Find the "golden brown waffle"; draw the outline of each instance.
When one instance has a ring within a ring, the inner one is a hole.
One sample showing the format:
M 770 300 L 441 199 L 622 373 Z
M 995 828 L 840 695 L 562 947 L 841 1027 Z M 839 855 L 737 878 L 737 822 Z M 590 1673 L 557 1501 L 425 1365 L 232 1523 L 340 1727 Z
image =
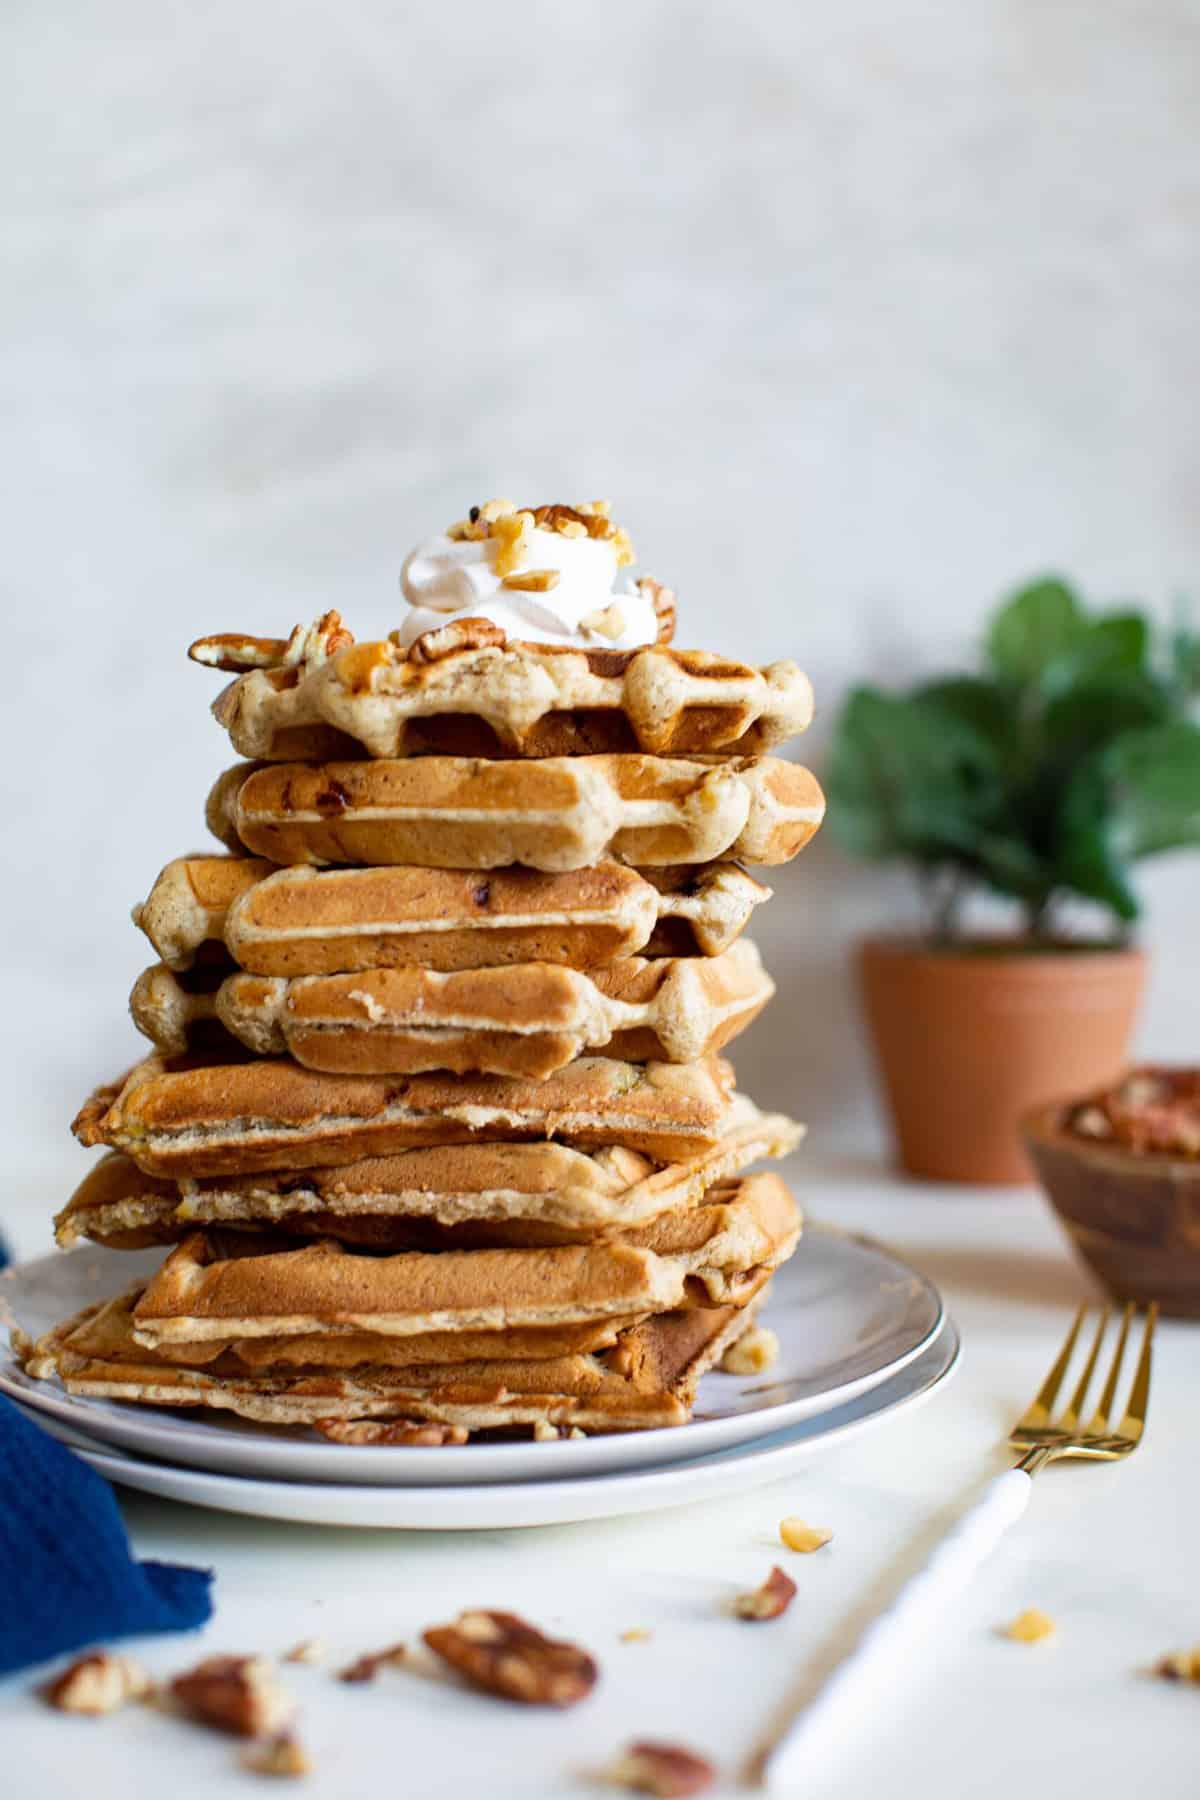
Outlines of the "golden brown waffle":
M 686 1161 L 662 1167 L 624 1146 L 586 1152 L 556 1142 L 459 1144 L 407 1150 L 324 1169 L 173 1181 L 145 1174 L 125 1155 L 110 1152 L 91 1170 L 56 1220 L 56 1240 L 66 1248 L 86 1237 L 114 1249 L 176 1242 L 199 1225 L 281 1230 L 292 1235 L 323 1235 L 385 1249 L 550 1245 L 618 1235 L 668 1211 L 696 1204 L 711 1185 L 739 1174 L 759 1159 L 786 1155 L 798 1145 L 804 1129 L 781 1115 L 761 1114 L 744 1095 L 734 1095 L 728 1109 L 729 1123 L 715 1147 Z
M 665 1214 L 619 1239 L 542 1249 L 405 1252 L 387 1256 L 348 1249 L 329 1239 L 278 1251 L 270 1240 L 243 1233 L 196 1232 L 179 1244 L 147 1286 L 134 1311 L 134 1336 L 146 1347 L 314 1334 L 375 1333 L 399 1337 L 414 1333 L 548 1328 L 676 1310 L 693 1305 L 738 1305 L 761 1284 L 759 1276 L 790 1255 L 799 1236 L 800 1216 L 786 1185 L 774 1174 L 759 1174 L 713 1188 L 702 1205 Z
M 653 867 L 740 858 L 753 863 L 780 864 L 793 858 L 818 830 L 824 799 L 815 778 L 802 766 L 767 757 L 704 760 L 632 754 L 589 756 L 509 763 L 453 757 L 305 764 L 241 765 L 220 777 L 209 797 L 208 824 L 229 848 L 249 850 L 282 864 L 360 863 L 485 870 L 516 863 L 547 871 L 577 870 L 610 856 L 632 865 Z
M 287 1054 L 311 1070 L 354 1074 L 478 1072 L 542 1079 L 583 1053 L 597 1051 L 629 1061 L 691 1062 L 720 1050 L 752 1022 L 775 990 L 752 943 L 744 939 L 717 958 L 628 958 L 590 975 L 552 964 L 537 963 L 443 974 L 410 967 L 291 979 L 233 973 L 214 987 L 194 983 L 195 971 L 176 974 L 159 963 L 139 977 L 130 999 L 134 1022 L 164 1055 L 182 1054 L 217 1021 L 242 1044 L 260 1055 Z
M 564 648 L 512 641 L 489 626 L 485 643 L 467 620 L 428 634 L 407 650 L 391 640 L 347 645 L 322 662 L 250 668 L 224 690 L 212 709 L 240 755 L 265 760 L 305 760 L 328 756 L 331 737 L 352 746 L 348 753 L 388 759 L 423 754 L 533 758 L 641 750 L 666 756 L 721 751 L 756 755 L 807 729 L 814 711 L 811 684 L 794 662 L 780 661 L 761 670 L 708 652 L 656 645 L 634 650 Z M 228 664 L 230 637 L 193 644 L 193 659 L 212 662 L 214 646 L 223 646 Z
M 320 1075 L 283 1059 L 214 1060 L 149 1057 L 119 1083 L 96 1090 L 72 1125 L 81 1143 L 125 1150 L 146 1172 L 180 1177 L 328 1166 L 413 1146 L 552 1137 L 584 1147 L 620 1144 L 662 1162 L 683 1161 L 717 1145 L 727 1124 L 733 1072 L 719 1057 L 688 1065 L 626 1063 L 606 1057 L 581 1057 L 543 1082 L 501 1078 L 425 1075 L 407 1077 Z
M 161 872 L 147 900 L 133 912 L 163 962 L 177 971 L 190 967 L 203 946 L 223 944 L 237 965 L 253 974 L 290 977 L 412 965 L 443 972 L 537 961 L 588 970 L 634 954 L 716 955 L 728 949 L 770 891 L 733 863 L 659 870 L 646 875 L 611 862 L 575 871 L 548 874 L 521 868 L 500 869 L 483 878 L 465 871 L 402 866 L 326 870 L 283 868 L 256 858 L 204 855 L 176 859 Z
M 490 1359 L 447 1365 L 359 1366 L 348 1372 L 250 1374 L 236 1355 L 196 1368 L 174 1366 L 137 1344 L 131 1332 L 136 1292 L 118 1301 L 93 1306 L 44 1337 L 25 1358 L 27 1373 L 42 1380 L 58 1375 L 68 1391 L 82 1396 L 178 1407 L 208 1407 L 272 1424 L 309 1425 L 348 1420 L 426 1419 L 483 1431 L 543 1423 L 593 1432 L 678 1425 L 687 1421 L 699 1378 L 752 1323 L 767 1283 L 742 1307 L 702 1308 L 650 1318 L 622 1331 L 611 1348 L 598 1354 L 579 1352 L 540 1360 Z M 356 1442 L 370 1442 L 370 1433 L 359 1432 Z

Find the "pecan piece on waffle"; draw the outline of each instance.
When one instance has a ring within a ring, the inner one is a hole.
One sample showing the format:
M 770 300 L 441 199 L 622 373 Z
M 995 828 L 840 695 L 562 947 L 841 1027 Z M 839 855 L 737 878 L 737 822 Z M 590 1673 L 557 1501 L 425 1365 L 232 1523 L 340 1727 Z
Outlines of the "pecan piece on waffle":
M 427 631 L 413 641 L 408 650 L 408 660 L 420 664 L 427 664 L 439 661 L 458 652 L 492 647 L 503 648 L 507 642 L 507 636 L 502 628 L 482 617 L 467 617 Z
M 673 590 L 647 576 L 640 579 L 637 584 L 639 591 L 651 600 L 658 623 L 657 642 L 665 645 L 673 640 L 676 624 L 676 596 Z
M 708 1760 L 680 1746 L 646 1741 L 632 1743 L 610 1770 L 610 1779 L 615 1784 L 665 1800 L 679 1800 L 707 1791 L 716 1778 L 716 1768 Z
M 297 624 L 287 639 L 256 637 L 240 633 L 220 633 L 196 640 L 188 649 L 189 658 L 204 666 L 235 674 L 282 667 L 318 666 L 354 642 L 353 634 L 344 627 L 339 612 L 330 610 L 308 626 Z
M 396 1643 L 380 1651 L 363 1654 L 339 1672 L 338 1679 L 345 1684 L 360 1684 L 373 1681 L 379 1670 L 386 1666 L 398 1666 L 404 1662 L 407 1647 L 402 1643 Z
M 183 1709 L 197 1721 L 241 1737 L 264 1737 L 283 1731 L 294 1711 L 294 1701 L 276 1681 L 269 1663 L 262 1657 L 219 1655 L 208 1658 L 177 1677 L 170 1683 L 170 1692 Z
M 512 1612 L 465 1611 L 454 1624 L 427 1629 L 423 1635 L 426 1645 L 473 1684 L 490 1693 L 522 1703 L 565 1707 L 585 1698 L 595 1684 L 599 1671 L 592 1657 L 576 1645 L 548 1638 Z
M 75 1661 L 44 1689 L 44 1699 L 59 1710 L 92 1716 L 102 1716 L 117 1710 L 130 1701 L 144 1698 L 152 1691 L 153 1683 L 141 1666 L 129 1657 L 102 1651 L 86 1654 Z
M 413 1447 L 457 1446 L 467 1443 L 470 1433 L 465 1427 L 431 1421 L 422 1422 L 405 1419 L 361 1420 L 347 1420 L 328 1418 L 313 1421 L 313 1428 L 326 1438 L 343 1445 L 356 1446 Z
M 735 1614 L 742 1619 L 752 1621 L 765 1621 L 781 1616 L 788 1608 L 797 1591 L 796 1584 L 775 1564 L 765 1580 L 757 1589 L 737 1595 L 734 1604 Z

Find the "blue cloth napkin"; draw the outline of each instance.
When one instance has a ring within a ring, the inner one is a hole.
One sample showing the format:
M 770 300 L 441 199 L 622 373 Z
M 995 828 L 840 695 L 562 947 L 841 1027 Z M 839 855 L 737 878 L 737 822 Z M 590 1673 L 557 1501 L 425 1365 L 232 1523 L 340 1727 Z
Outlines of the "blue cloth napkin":
M 72 1452 L 34 1424 L 9 1401 L 0 1396 L 0 1674 L 38 1663 L 59 1654 L 139 1634 L 194 1629 L 211 1617 L 210 1571 L 133 1559 L 118 1507 L 109 1485 Z

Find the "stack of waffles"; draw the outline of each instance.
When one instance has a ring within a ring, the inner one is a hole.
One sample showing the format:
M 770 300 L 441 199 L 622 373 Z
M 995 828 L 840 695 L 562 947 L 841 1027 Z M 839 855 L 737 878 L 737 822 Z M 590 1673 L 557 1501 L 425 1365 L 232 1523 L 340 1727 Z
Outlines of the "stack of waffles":
M 584 548 L 609 581 L 629 549 L 603 506 L 520 509 L 497 501 L 432 542 L 458 605 L 420 606 L 387 641 L 356 643 L 333 612 L 283 641 L 222 634 L 192 645 L 192 658 L 234 676 L 213 709 L 243 760 L 216 780 L 207 819 L 228 853 L 188 855 L 167 865 L 134 915 L 159 958 L 135 984 L 131 1010 L 154 1053 L 85 1103 L 74 1125 L 81 1142 L 108 1148 L 57 1219 L 59 1242 L 167 1248 L 157 1272 L 24 1348 L 27 1369 L 82 1395 L 227 1411 L 356 1443 L 463 1442 L 469 1434 L 521 1429 L 542 1436 L 672 1425 L 688 1419 L 699 1378 L 750 1330 L 774 1272 L 797 1247 L 801 1218 L 783 1181 L 749 1166 L 795 1148 L 802 1128 L 738 1095 L 724 1051 L 774 992 L 744 926 L 770 893 L 740 865 L 785 863 L 816 832 L 824 803 L 810 773 L 767 752 L 809 723 L 812 691 L 792 662 L 760 669 L 672 646 L 673 596 L 647 579 L 575 619 L 566 607 Z

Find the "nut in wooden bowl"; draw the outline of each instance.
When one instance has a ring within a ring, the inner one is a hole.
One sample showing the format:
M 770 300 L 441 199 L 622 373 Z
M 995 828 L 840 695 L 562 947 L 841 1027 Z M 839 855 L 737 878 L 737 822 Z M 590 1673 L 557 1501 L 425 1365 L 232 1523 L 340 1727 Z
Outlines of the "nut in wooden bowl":
M 1041 1106 L 1024 1117 L 1024 1142 L 1043 1187 L 1081 1257 L 1116 1297 L 1140 1303 L 1157 1300 L 1163 1313 L 1200 1319 L 1200 1069 L 1152 1067 L 1135 1069 L 1102 1092 Z

